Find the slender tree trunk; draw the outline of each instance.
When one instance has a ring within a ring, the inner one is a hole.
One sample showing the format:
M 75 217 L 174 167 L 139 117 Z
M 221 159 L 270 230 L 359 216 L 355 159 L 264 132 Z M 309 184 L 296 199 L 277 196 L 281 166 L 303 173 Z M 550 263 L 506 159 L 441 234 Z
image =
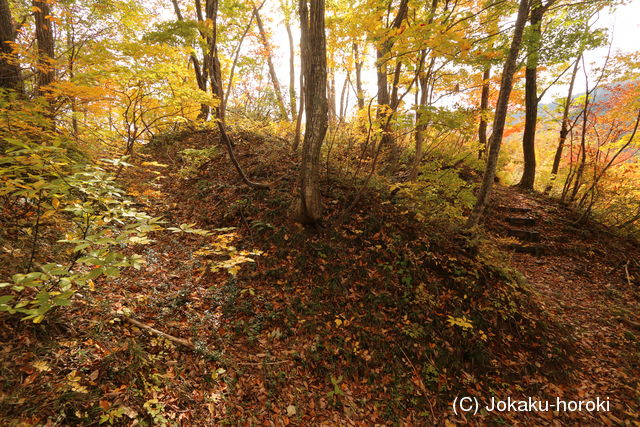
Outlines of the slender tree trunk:
M 239 58 L 241 47 L 247 34 L 251 27 L 256 13 L 252 13 L 249 22 L 245 28 L 241 36 L 235 49 L 234 55 L 234 59 L 230 70 L 229 77 L 225 94 L 224 100 L 222 104 L 222 110 L 223 108 L 226 112 L 226 108 L 231 91 L 232 91 L 235 69 L 237 65 Z M 253 11 L 257 10 L 255 7 Z
M 254 7 L 254 14 L 258 27 L 261 41 L 265 49 L 267 56 L 267 62 L 270 76 L 279 107 L 281 119 L 288 120 L 288 116 L 287 111 L 277 75 L 273 63 L 271 46 L 269 41 L 261 18 L 258 10 Z
M 194 73 L 196 78 L 196 82 L 200 90 L 206 93 L 207 91 L 207 83 L 206 78 L 203 78 L 200 63 L 195 53 L 191 53 L 189 59 L 192 63 L 194 67 Z M 207 120 L 209 113 L 209 106 L 206 104 L 201 104 L 200 112 L 197 119 L 203 120 Z M 183 21 L 184 19 L 180 9 L 179 4 L 177 0 L 172 0 L 172 4 L 178 21 Z
M 564 146 L 569 130 L 569 114 L 572 101 L 574 85 L 578 70 L 579 69 L 580 57 L 575 60 L 575 62 L 567 95 L 564 106 L 562 121 L 558 145 L 555 154 L 551 172 L 551 177 L 550 181 L 545 189 L 545 194 L 550 194 L 557 176 Z
M 382 134 L 380 144 L 390 148 L 391 169 L 393 169 L 398 150 L 391 132 L 391 117 L 394 113 L 394 108 L 388 86 L 388 77 L 387 56 L 391 51 L 393 47 L 393 40 L 387 39 L 378 46 L 376 51 L 377 59 L 376 65 L 377 73 L 378 102 L 379 106 L 377 115 L 382 125 Z M 398 11 L 389 29 L 396 29 L 400 28 L 408 13 L 408 0 L 401 0 L 398 7 Z M 394 87 L 395 101 L 397 104 L 397 86 L 396 82 L 399 75 L 399 64 L 397 64 L 394 73 Z
M 427 106 L 429 94 L 429 77 L 428 73 L 424 73 L 419 77 L 420 95 L 419 104 L 416 113 L 416 123 L 415 146 L 415 155 L 411 171 L 409 177 L 409 181 L 414 181 L 417 179 L 420 165 L 424 154 L 424 133 L 427 128 L 427 124 L 423 117 L 424 113 L 424 108 Z
M 295 83 L 295 47 L 291 27 L 289 18 L 287 17 L 285 20 L 285 26 L 287 33 L 289 44 L 289 51 L 290 55 L 289 62 L 289 92 L 290 106 L 292 118 L 292 122 L 297 122 L 298 113 L 297 112 L 296 94 Z
M 524 189 L 532 190 L 534 186 L 536 170 L 535 140 L 536 134 L 538 107 L 537 78 L 537 68 L 539 60 L 539 54 L 541 39 L 541 22 L 544 14 L 544 10 L 540 0 L 533 0 L 530 19 L 531 37 L 528 44 L 527 55 L 527 64 L 525 74 L 525 127 L 522 141 L 524 161 L 524 168 L 522 176 L 518 186 Z
M 298 149 L 300 144 L 301 139 L 302 127 L 302 119 L 305 106 L 305 94 L 304 73 L 301 71 L 299 79 L 300 91 L 300 101 L 296 124 L 294 139 L 292 149 L 295 153 Z
M 67 32 L 67 38 L 68 62 L 67 66 L 69 75 L 69 80 L 73 83 L 75 76 L 75 60 L 77 52 L 75 42 L 75 31 L 73 22 L 70 22 Z M 77 138 L 78 132 L 77 107 L 77 98 L 71 94 L 70 99 L 71 116 L 72 132 L 73 136 Z
M 328 111 L 329 125 L 334 126 L 336 122 L 336 89 L 335 72 L 333 68 L 328 68 L 327 72 L 328 76 L 327 88 L 328 104 Z M 331 53 L 331 63 L 333 63 L 333 53 Z
M 209 46 L 211 42 L 209 36 L 202 30 L 200 30 L 200 37 L 206 42 L 206 46 L 202 50 L 202 64 L 200 64 L 195 54 L 190 57 L 194 66 L 194 70 L 198 84 L 200 90 L 207 92 L 207 88 L 209 79 L 209 74 L 211 59 L 211 55 L 209 51 Z M 195 4 L 196 18 L 199 24 L 204 27 L 205 22 L 202 10 L 202 5 L 200 0 L 195 0 Z M 206 106 L 201 106 L 201 111 L 198 117 L 203 120 L 206 120 L 209 116 L 211 108 L 205 105 Z
M 324 17 L 325 5 L 324 0 L 299 0 L 300 25 L 301 29 L 302 71 L 304 75 L 305 91 L 306 129 L 303 142 L 299 200 L 297 216 L 300 223 L 311 224 L 319 222 L 322 214 L 322 207 L 319 186 L 320 152 L 328 124 L 327 81 L 326 46 Z
M 485 67 L 482 78 L 483 79 L 482 86 L 480 109 L 480 121 L 478 131 L 480 149 L 478 153 L 478 158 L 482 159 L 487 149 L 487 115 L 489 103 L 490 87 L 490 79 L 491 67 L 488 63 Z
M 415 146 L 415 155 L 409 177 L 410 182 L 417 180 L 420 165 L 424 154 L 424 134 L 428 126 L 428 124 L 424 117 L 425 109 L 429 103 L 429 83 L 431 79 L 431 74 L 435 61 L 435 57 L 431 57 L 429 66 L 427 70 L 423 72 L 424 63 L 427 56 L 427 50 L 422 50 L 419 65 L 417 72 L 419 73 L 418 78 L 417 92 L 419 92 L 419 98 L 417 98 L 418 94 L 416 92 L 416 123 Z
M 580 148 L 580 162 L 576 171 L 575 180 L 569 199 L 569 202 L 573 202 L 582 184 L 582 179 L 586 162 L 586 138 L 590 100 L 590 92 L 587 81 L 586 86 L 583 116 L 583 123 L 581 131 Z
M 19 63 L 13 58 L 12 45 L 15 41 L 15 30 L 13 24 L 10 7 L 7 0 L 0 0 L 0 89 L 8 89 L 22 92 L 22 81 Z
M 218 120 L 224 121 L 225 117 L 225 111 L 222 107 L 221 109 L 224 98 L 224 92 L 222 84 L 221 69 L 218 55 L 217 42 L 217 24 L 218 0 L 207 0 L 205 10 L 206 18 L 212 22 L 212 31 L 208 43 L 209 52 L 208 59 L 210 84 L 212 93 L 220 102 L 220 104 L 216 109 L 215 115 Z
M 211 88 L 214 95 L 222 102 L 224 98 L 222 85 L 220 65 L 218 56 L 217 43 L 217 22 L 218 0 L 207 0 L 206 7 L 206 16 L 211 22 L 213 27 L 211 36 L 208 40 L 209 52 L 209 60 L 211 84 Z M 231 136 L 227 131 L 224 116 L 225 111 L 221 103 L 215 110 L 215 119 L 219 132 L 221 141 L 224 145 L 231 161 L 243 182 L 251 188 L 267 189 L 270 185 L 255 182 L 250 179 L 244 171 L 236 157 L 233 147 L 234 143 Z M 197 0 L 197 7 L 199 10 L 199 1 Z
M 528 0 L 520 0 L 514 34 L 507 58 L 504 65 L 502 75 L 501 85 L 494 118 L 493 129 L 490 141 L 487 163 L 482 182 L 478 194 L 476 203 L 470 216 L 467 222 L 467 227 L 471 227 L 477 225 L 484 211 L 489 199 L 495 178 L 498 159 L 504 130 L 508 107 L 508 103 L 513 83 L 513 77 L 517 68 L 517 61 L 527 17 L 528 5 Z
M 350 79 L 349 72 L 347 71 L 343 84 L 340 97 L 340 105 L 338 117 L 338 122 L 342 122 L 345 116 L 348 102 L 348 86 Z
M 55 58 L 53 32 L 50 7 L 48 3 L 41 1 L 33 1 L 35 23 L 36 37 L 38 48 L 38 67 L 36 89 L 36 95 L 40 96 L 44 94 L 43 89 L 55 80 Z
M 362 79 L 361 75 L 362 69 L 363 64 L 360 58 L 359 53 L 358 46 L 355 41 L 352 46 L 353 46 L 354 57 L 356 78 L 356 87 L 357 101 L 358 109 L 361 110 L 365 107 L 364 97 L 364 93 L 362 87 Z
M 596 166 L 594 169 L 594 175 L 592 183 L 582 196 L 577 206 L 580 208 L 585 204 L 587 198 L 591 195 L 591 201 L 588 208 L 587 208 L 580 219 L 584 219 L 590 212 L 590 210 L 594 203 L 596 190 L 598 184 L 605 174 L 614 163 L 617 158 L 629 147 L 633 141 L 638 130 L 638 127 L 640 123 L 640 111 L 639 111 L 632 131 L 630 136 L 626 143 L 620 147 L 612 157 L 608 160 L 603 168 L 599 172 Z M 596 164 L 599 162 L 596 159 Z
M 376 50 L 377 67 L 376 65 L 377 85 L 377 99 L 379 107 L 378 110 L 377 115 L 379 119 L 383 118 L 386 114 L 385 110 L 389 108 L 390 98 L 388 88 L 388 83 L 387 66 L 385 60 L 385 50 L 381 47 Z

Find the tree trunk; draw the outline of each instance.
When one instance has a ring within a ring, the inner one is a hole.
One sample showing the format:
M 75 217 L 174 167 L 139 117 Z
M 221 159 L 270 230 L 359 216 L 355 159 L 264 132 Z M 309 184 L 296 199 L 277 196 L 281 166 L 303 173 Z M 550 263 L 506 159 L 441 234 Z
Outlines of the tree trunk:
M 68 25 L 69 27 L 67 31 L 67 40 L 68 62 L 67 66 L 69 77 L 69 81 L 73 82 L 75 78 L 75 62 L 77 51 L 75 40 L 75 30 L 72 20 Z M 72 134 L 76 139 L 78 135 L 77 105 L 77 98 L 71 94 L 70 99 Z
M 324 17 L 325 5 L 324 0 L 299 0 L 300 25 L 301 29 L 302 71 L 304 75 L 305 91 L 306 129 L 303 142 L 299 200 L 297 216 L 300 222 L 306 224 L 312 224 L 320 222 L 322 211 L 319 183 L 320 152 L 328 124 L 326 46 Z
M 386 39 L 377 47 L 376 52 L 377 59 L 376 63 L 377 73 L 378 105 L 379 104 L 377 116 L 381 123 L 382 129 L 382 134 L 380 144 L 390 148 L 390 157 L 392 170 L 398 151 L 394 139 L 391 133 L 391 118 L 393 114 L 395 106 L 392 104 L 388 86 L 387 56 L 391 51 L 393 47 L 393 43 L 392 39 Z M 398 11 L 389 29 L 398 29 L 408 14 L 408 0 L 401 0 L 398 7 Z M 397 103 L 397 77 L 399 73 L 400 62 L 395 67 L 394 78 L 394 90 L 395 98 L 394 102 Z
M 206 78 L 203 78 L 200 63 L 195 53 L 191 53 L 189 59 L 192 63 L 194 68 L 194 73 L 196 78 L 196 82 L 200 90 L 206 93 L 207 91 L 207 83 Z M 203 120 L 207 120 L 209 113 L 209 106 L 206 104 L 201 104 L 201 109 L 197 119 Z M 182 22 L 184 18 L 182 14 L 177 0 L 172 0 L 172 4 L 178 21 Z
M 467 227 L 472 227 L 477 225 L 489 200 L 496 173 L 496 169 L 507 115 L 509 97 L 512 89 L 513 77 L 517 68 L 517 61 L 522 39 L 523 33 L 527 18 L 528 4 L 528 0 L 520 0 L 514 34 L 507 58 L 504 65 L 502 75 L 501 85 L 494 118 L 492 136 L 491 134 L 487 163 L 482 182 L 478 194 L 476 203 L 470 216 L 467 222 Z
M 333 68 L 328 68 L 328 86 L 327 90 L 328 98 L 328 114 L 329 124 L 333 126 L 336 122 L 336 89 L 335 74 Z
M 338 118 L 339 123 L 342 123 L 346 114 L 346 111 L 348 107 L 348 87 L 350 80 L 350 74 L 348 70 L 347 70 L 345 78 L 343 82 L 340 98 L 340 104 Z
M 299 79 L 300 91 L 300 101 L 295 130 L 294 141 L 292 149 L 295 153 L 298 149 L 300 144 L 301 139 L 302 127 L 302 118 L 304 110 L 305 104 L 304 73 L 301 71 Z
M 384 63 L 385 50 L 381 47 L 376 49 L 376 54 L 377 92 L 377 100 L 379 105 L 377 115 L 379 119 L 386 115 L 386 110 L 389 106 L 390 100 L 388 88 L 387 66 L 385 61 Z
M 222 104 L 224 98 L 222 85 L 220 65 L 218 56 L 217 45 L 217 22 L 218 0 L 207 0 L 206 7 L 206 18 L 212 22 L 212 32 L 208 40 L 209 54 L 209 58 L 208 63 L 210 67 L 211 88 L 213 93 L 221 102 L 219 106 L 215 108 L 215 119 L 219 132 L 221 142 L 224 144 L 231 161 L 243 182 L 251 188 L 267 189 L 270 185 L 254 182 L 246 175 L 235 155 L 233 147 L 234 145 L 232 137 L 227 133 L 224 117 L 225 111 Z M 199 1 L 196 0 L 197 10 L 199 9 Z M 198 13 L 199 20 L 202 13 Z
M 231 91 L 232 91 L 235 69 L 237 65 L 239 58 L 240 51 L 244 40 L 252 25 L 255 15 L 255 11 L 251 16 L 249 22 L 246 26 L 239 40 L 234 52 L 234 57 L 232 65 L 230 70 L 229 75 L 225 96 L 221 108 L 226 111 L 226 108 Z M 254 9 L 254 11 L 258 9 Z
M 582 184 L 582 179 L 586 162 L 586 136 L 588 121 L 590 98 L 590 93 L 587 81 L 586 86 L 583 115 L 583 123 L 581 131 L 580 150 L 580 162 L 576 171 L 575 180 L 572 191 L 569 198 L 569 202 L 573 202 Z
M 8 89 L 22 92 L 22 83 L 20 67 L 17 61 L 13 58 L 12 45 L 15 40 L 15 30 L 13 24 L 10 7 L 7 0 L 0 0 L 0 89 Z
M 538 105 L 537 82 L 537 68 L 539 60 L 539 54 L 541 39 L 541 22 L 544 14 L 544 10 L 540 0 L 534 0 L 531 11 L 530 21 L 531 37 L 528 44 L 527 53 L 527 64 L 525 74 L 525 102 L 526 106 L 525 119 L 525 126 L 522 143 L 523 148 L 524 166 L 523 174 L 518 186 L 524 189 L 533 190 L 535 180 L 536 166 L 535 141 L 537 123 Z
M 546 195 L 550 193 L 557 176 L 564 146 L 569 130 L 569 113 L 572 100 L 575 81 L 579 67 L 580 57 L 575 60 L 575 62 L 564 108 L 562 121 L 558 145 L 555 154 L 551 172 L 551 179 L 545 190 Z
M 53 33 L 51 17 L 51 10 L 48 3 L 40 1 L 33 1 L 35 23 L 36 37 L 38 48 L 38 67 L 36 87 L 36 95 L 41 96 L 44 94 L 43 89 L 55 80 L 55 69 L 54 65 L 55 59 Z
M 292 118 L 292 122 L 297 122 L 298 113 L 297 112 L 296 94 L 295 83 L 295 49 L 290 22 L 288 17 L 286 17 L 285 22 L 285 26 L 287 33 L 289 44 L 289 51 L 290 55 L 289 62 L 289 67 L 290 71 L 289 76 L 289 90 L 290 106 Z
M 224 97 L 224 93 L 222 85 L 221 70 L 218 54 L 217 45 L 217 22 L 218 0 L 207 0 L 205 10 L 206 18 L 212 22 L 212 32 L 208 41 L 209 53 L 208 57 L 209 75 L 212 94 L 216 96 L 221 103 L 216 109 L 215 115 L 218 120 L 224 121 L 225 115 L 225 110 L 221 108 Z
M 486 65 L 483 73 L 482 80 L 483 78 L 482 87 L 480 109 L 480 121 L 478 131 L 480 149 L 478 153 L 478 158 L 482 159 L 487 149 L 487 113 L 489 104 L 490 86 L 490 77 L 491 67 L 490 65 Z
M 419 77 L 420 95 L 419 104 L 416 113 L 416 123 L 415 146 L 415 155 L 411 171 L 409 177 L 409 181 L 414 181 L 417 179 L 420 165 L 424 154 L 424 133 L 427 128 L 427 124 L 423 118 L 424 110 L 428 103 L 429 89 L 429 77 L 428 73 L 424 73 Z
M 356 77 L 356 91 L 358 107 L 359 111 L 363 109 L 365 105 L 364 98 L 364 93 L 362 87 L 362 80 L 361 75 L 363 63 L 359 55 L 358 46 L 356 42 L 354 42 L 353 47 L 355 67 Z
M 258 27 L 261 41 L 266 52 L 267 56 L 267 62 L 270 76 L 279 107 L 281 119 L 288 120 L 288 116 L 282 93 L 273 63 L 271 46 L 268 39 L 263 23 L 258 10 L 254 7 L 254 14 Z

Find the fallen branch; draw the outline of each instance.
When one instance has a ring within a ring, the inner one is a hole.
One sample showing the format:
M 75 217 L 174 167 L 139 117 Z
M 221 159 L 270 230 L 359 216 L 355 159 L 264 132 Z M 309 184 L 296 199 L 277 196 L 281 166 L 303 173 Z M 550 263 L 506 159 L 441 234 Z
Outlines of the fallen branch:
M 138 327 L 148 331 L 153 334 L 159 336 L 168 340 L 186 347 L 190 349 L 195 350 L 194 345 L 190 341 L 172 336 L 140 322 L 134 319 L 128 317 L 124 317 L 124 320 Z
M 629 271 L 628 267 L 629 265 L 629 261 L 626 262 L 624 269 L 625 267 L 625 271 L 628 284 L 631 288 L 632 285 L 632 282 Z
M 616 318 L 620 322 L 626 325 L 627 327 L 640 331 L 640 323 L 627 319 L 621 316 L 620 316 Z
M 256 366 L 269 365 L 273 365 L 287 363 L 291 361 L 289 360 L 278 360 L 280 361 L 263 362 L 265 361 L 257 362 L 236 362 L 237 365 Z
M 245 173 L 235 155 L 233 147 L 233 143 L 230 135 L 226 131 L 224 123 L 220 119 L 216 119 L 217 123 L 221 140 L 222 140 L 227 150 L 229 156 L 232 163 L 236 169 L 242 180 L 246 185 L 252 188 L 263 189 L 269 189 L 270 185 L 261 183 L 253 182 Z

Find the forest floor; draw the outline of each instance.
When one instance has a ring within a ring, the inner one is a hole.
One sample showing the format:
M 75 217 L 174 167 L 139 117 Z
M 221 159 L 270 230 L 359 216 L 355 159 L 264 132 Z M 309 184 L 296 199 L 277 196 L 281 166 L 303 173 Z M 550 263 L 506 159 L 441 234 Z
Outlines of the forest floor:
M 153 146 L 122 179 L 143 209 L 166 220 L 169 226 L 193 223 L 215 235 L 156 233 L 155 242 L 140 249 L 147 263 L 142 270 L 125 270 L 120 277 L 96 281 L 95 288 L 77 294 L 74 305 L 41 326 L 0 318 L 0 420 L 5 424 L 94 425 L 101 424 L 214 425 L 487 425 L 640 425 L 640 246 L 613 235 L 597 223 L 575 226 L 575 213 L 548 198 L 499 186 L 486 220 L 486 236 L 479 239 L 449 232 L 445 224 L 424 225 L 386 189 L 368 190 L 344 221 L 338 222 L 352 199 L 355 185 L 338 170 L 323 171 L 324 227 L 309 230 L 291 220 L 289 213 L 296 187 L 297 161 L 281 142 L 239 137 L 238 157 L 254 180 L 277 182 L 270 190 L 250 190 L 241 185 L 224 154 L 207 163 L 188 178 L 181 176 L 180 150 L 213 142 L 215 134 L 198 133 Z M 486 412 L 455 415 L 451 405 L 456 396 L 474 396 L 488 404 L 490 397 L 587 400 L 610 399 L 610 412 Z M 506 237 L 508 208 L 526 208 L 542 238 L 543 254 L 516 253 L 501 248 L 515 241 Z M 232 274 L 215 268 L 220 252 L 253 258 Z M 128 317 L 194 344 L 195 350 L 151 334 L 124 321 Z

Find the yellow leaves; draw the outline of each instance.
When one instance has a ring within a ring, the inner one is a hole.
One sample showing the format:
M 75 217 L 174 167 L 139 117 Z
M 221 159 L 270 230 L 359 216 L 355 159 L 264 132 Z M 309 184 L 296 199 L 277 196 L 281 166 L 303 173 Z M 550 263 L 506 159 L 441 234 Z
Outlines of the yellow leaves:
M 82 393 L 88 393 L 88 389 L 84 386 L 80 384 L 82 377 L 78 375 L 77 370 L 74 370 L 66 376 L 67 388 L 72 391 Z
M 168 167 L 168 165 L 160 163 L 156 161 L 148 162 L 150 161 L 146 161 L 141 163 L 142 166 L 147 166 L 164 167 Z
M 217 380 L 220 376 L 221 375 L 225 373 L 227 371 L 223 368 L 218 368 L 213 372 L 211 373 L 211 377 L 213 380 Z
M 40 217 L 40 219 L 43 220 L 52 216 L 56 213 L 56 210 L 46 210 Z
M 220 261 L 218 260 L 211 260 L 206 263 L 211 269 L 211 271 L 218 271 L 223 269 L 232 275 L 237 274 L 244 263 L 255 262 L 250 256 L 262 255 L 263 251 L 249 251 L 243 250 L 239 251 L 232 243 L 238 235 L 235 233 L 227 233 L 221 235 L 215 236 L 214 241 L 210 244 L 194 252 L 194 256 L 206 258 L 217 256 L 228 256 L 228 259 Z
M 151 198 L 161 199 L 165 197 L 165 193 L 164 193 L 160 191 L 150 189 L 146 189 L 142 194 L 144 196 Z
M 349 325 L 350 325 L 353 320 L 353 318 L 349 319 L 351 320 L 346 319 L 342 316 L 336 316 L 336 318 L 334 320 L 336 327 L 340 327 L 344 326 L 345 327 Z
M 32 364 L 32 365 L 37 371 L 41 372 L 45 372 L 51 370 L 51 369 L 47 362 L 43 361 L 37 361 Z
M 463 328 L 464 330 L 468 330 L 473 328 L 473 326 L 470 319 L 469 319 L 465 316 L 459 317 L 447 316 L 447 322 L 452 326 L 457 326 Z

